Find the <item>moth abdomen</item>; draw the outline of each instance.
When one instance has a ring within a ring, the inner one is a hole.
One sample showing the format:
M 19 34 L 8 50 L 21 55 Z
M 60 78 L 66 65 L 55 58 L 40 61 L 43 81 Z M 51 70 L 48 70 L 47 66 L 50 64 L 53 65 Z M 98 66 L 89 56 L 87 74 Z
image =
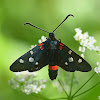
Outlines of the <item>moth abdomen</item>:
M 58 74 L 58 66 L 57 65 L 53 66 L 50 66 L 49 64 L 49 70 L 48 68 L 49 74 L 49 76 L 51 80 L 57 79 L 56 78 Z

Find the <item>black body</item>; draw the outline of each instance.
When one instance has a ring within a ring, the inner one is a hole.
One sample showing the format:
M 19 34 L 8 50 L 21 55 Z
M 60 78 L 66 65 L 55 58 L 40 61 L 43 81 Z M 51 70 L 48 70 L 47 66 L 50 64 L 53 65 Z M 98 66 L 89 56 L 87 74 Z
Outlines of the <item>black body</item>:
M 50 79 L 52 80 L 56 79 L 56 78 L 58 74 L 58 69 L 56 70 L 50 70 L 48 69 Z
M 61 43 L 61 42 L 56 39 L 54 33 L 49 33 L 49 38 L 44 42 L 40 45 L 38 45 L 34 48 L 23 55 L 19 58 L 10 66 L 10 70 L 14 72 L 18 72 L 28 70 L 29 72 L 33 72 L 39 70 L 45 66 L 47 65 L 54 66 L 56 65 L 60 67 L 66 71 L 71 72 L 78 71 L 87 72 L 91 70 L 91 66 L 81 57 L 78 55 L 73 51 L 65 45 Z M 49 69 L 49 75 L 52 80 L 56 78 L 57 76 L 58 71 L 51 70 L 51 72 Z M 33 58 L 34 60 L 35 61 L 31 61 L 28 59 Z M 25 62 L 20 62 L 20 60 L 21 59 Z M 30 53 L 30 51 L 33 51 L 33 54 Z M 42 46 L 42 50 L 41 48 Z

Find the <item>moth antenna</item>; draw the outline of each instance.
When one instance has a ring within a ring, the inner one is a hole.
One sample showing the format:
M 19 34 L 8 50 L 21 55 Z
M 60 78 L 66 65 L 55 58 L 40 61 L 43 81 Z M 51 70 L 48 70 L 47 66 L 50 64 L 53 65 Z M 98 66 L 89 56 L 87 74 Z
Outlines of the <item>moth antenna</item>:
M 24 25 L 28 24 L 29 25 L 38 29 L 43 31 L 47 33 L 50 33 L 45 30 L 34 25 L 30 23 L 25 23 Z
M 67 17 L 56 27 L 53 31 L 53 32 L 56 31 L 59 26 L 70 16 L 71 16 L 75 17 L 71 14 L 67 15 Z

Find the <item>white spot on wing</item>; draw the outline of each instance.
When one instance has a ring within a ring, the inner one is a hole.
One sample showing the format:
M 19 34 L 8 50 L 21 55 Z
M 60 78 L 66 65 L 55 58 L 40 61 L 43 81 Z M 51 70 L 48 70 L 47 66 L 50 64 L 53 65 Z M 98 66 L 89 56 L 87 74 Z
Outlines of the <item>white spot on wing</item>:
M 67 61 L 66 63 L 65 61 L 65 65 L 68 65 Z
M 72 51 L 70 50 L 68 52 L 71 56 Z
M 38 65 L 40 63 L 36 62 L 35 65 Z
M 31 48 L 29 49 L 32 49 L 36 47 L 38 45 L 34 44 L 36 45 L 31 45 Z
M 34 58 L 30 57 L 29 60 L 29 62 L 33 62 L 34 60 Z
M 24 63 L 24 60 L 22 59 L 19 60 L 20 63 Z
M 31 49 L 30 54 L 32 55 L 34 53 Z
M 75 60 L 71 57 L 67 59 L 70 61 L 68 62 L 73 62 Z
M 79 58 L 78 63 L 81 63 L 82 61 L 82 59 L 80 59 Z

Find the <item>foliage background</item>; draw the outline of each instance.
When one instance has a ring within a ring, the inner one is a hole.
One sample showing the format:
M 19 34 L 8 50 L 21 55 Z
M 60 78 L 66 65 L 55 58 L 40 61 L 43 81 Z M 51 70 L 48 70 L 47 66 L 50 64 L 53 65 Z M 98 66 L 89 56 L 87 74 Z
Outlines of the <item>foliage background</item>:
M 43 96 L 49 98 L 63 97 L 67 96 L 62 92 L 61 94 L 52 84 L 52 82 L 53 81 L 49 80 L 48 73 L 48 67 L 46 67 L 36 73 L 38 73 L 38 79 L 48 79 L 47 88 L 45 89 L 41 92 L 41 96 L 38 94 L 33 94 L 28 96 L 20 91 L 18 90 L 13 90 L 8 84 L 8 80 L 14 77 L 13 73 L 9 70 L 9 67 L 12 63 L 14 61 L 20 56 L 29 50 L 30 46 L 30 45 L 39 43 L 38 42 L 38 41 L 42 35 L 48 37 L 48 34 L 41 31 L 32 27 L 22 25 L 26 22 L 30 22 L 50 32 L 55 29 L 60 22 L 69 14 L 73 14 L 75 16 L 74 18 L 70 17 L 55 33 L 57 39 L 61 38 L 62 42 L 79 54 L 78 49 L 79 44 L 75 41 L 73 37 L 75 34 L 74 28 L 80 27 L 83 31 L 83 32 L 88 31 L 90 35 L 94 36 L 97 41 L 96 45 L 100 45 L 100 39 L 99 41 L 100 33 L 100 0 L 0 0 L 0 100 L 7 100 L 8 98 L 11 100 L 31 100 L 35 99 L 40 100 L 44 100 Z M 89 92 L 75 99 L 76 100 L 98 100 L 100 86 L 97 86 L 96 88 Z M 81 86 L 81 84 L 85 82 L 88 78 L 94 71 L 93 68 L 92 71 L 88 73 L 76 72 L 75 71 L 76 77 L 78 81 L 77 85 L 74 87 L 73 91 L 74 91 Z M 97 53 L 87 50 L 85 57 L 85 59 L 91 64 L 92 68 L 97 67 L 96 66 L 96 61 L 100 61 L 100 57 L 98 57 Z M 65 78 L 67 82 L 71 81 L 67 78 L 66 72 L 61 69 L 59 69 L 59 73 L 58 77 L 60 77 L 60 79 Z M 99 76 L 97 76 L 90 81 L 82 91 L 86 89 L 91 86 L 99 80 Z

